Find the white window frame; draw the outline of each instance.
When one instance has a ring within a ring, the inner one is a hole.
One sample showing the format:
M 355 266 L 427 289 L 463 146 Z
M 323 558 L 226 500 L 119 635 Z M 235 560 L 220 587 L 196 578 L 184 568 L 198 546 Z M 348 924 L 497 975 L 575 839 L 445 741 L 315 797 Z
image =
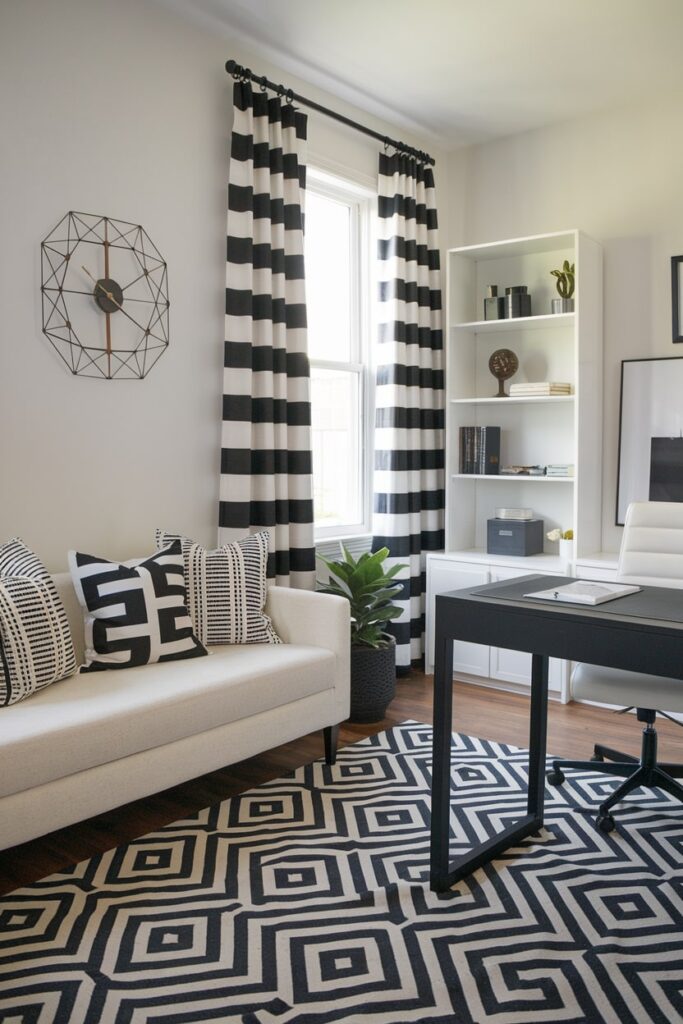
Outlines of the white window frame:
M 372 503 L 372 480 L 374 456 L 374 367 L 372 363 L 371 331 L 376 281 L 372 253 L 376 238 L 373 215 L 377 197 L 374 190 L 346 177 L 310 164 L 307 169 L 307 190 L 350 205 L 351 217 L 352 268 L 356 268 L 351 284 L 351 313 L 352 331 L 350 360 L 332 360 L 310 359 L 311 368 L 344 370 L 358 375 L 362 427 L 358 437 L 359 461 L 356 486 L 360 489 L 361 518 L 359 522 L 324 527 L 315 525 L 315 541 L 334 541 L 371 533 Z

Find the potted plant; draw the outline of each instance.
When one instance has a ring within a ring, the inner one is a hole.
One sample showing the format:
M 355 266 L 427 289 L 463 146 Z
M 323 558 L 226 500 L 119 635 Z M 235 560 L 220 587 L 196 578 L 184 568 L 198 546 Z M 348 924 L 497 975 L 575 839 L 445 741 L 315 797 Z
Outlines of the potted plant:
M 565 260 L 561 269 L 554 269 L 550 273 L 557 278 L 556 287 L 560 297 L 559 299 L 552 299 L 551 304 L 552 314 L 574 312 L 574 301 L 573 297 L 575 288 L 575 264 L 570 264 L 568 260 Z
M 395 695 L 396 670 L 395 665 L 395 639 L 383 630 L 386 623 L 400 615 L 402 611 L 391 601 L 403 589 L 392 582 L 397 574 L 408 566 L 399 564 L 387 570 L 382 565 L 390 550 L 385 547 L 373 553 L 365 552 L 356 560 L 342 543 L 343 560 L 328 560 L 319 555 L 331 575 L 329 581 L 317 583 L 321 592 L 344 597 L 349 601 L 351 614 L 351 711 L 349 720 L 353 722 L 375 722 L 383 719 L 386 708 Z

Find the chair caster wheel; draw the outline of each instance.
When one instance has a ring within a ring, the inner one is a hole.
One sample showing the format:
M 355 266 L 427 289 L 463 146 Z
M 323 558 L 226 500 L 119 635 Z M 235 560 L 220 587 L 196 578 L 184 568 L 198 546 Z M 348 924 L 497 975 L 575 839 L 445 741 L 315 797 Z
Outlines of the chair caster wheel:
M 598 829 L 604 833 L 609 833 L 615 830 L 615 820 L 611 814 L 607 813 L 608 814 L 599 814 L 596 819 L 596 825 Z
M 559 786 L 563 784 L 565 780 L 565 776 L 563 772 L 559 769 L 554 769 L 548 772 L 546 776 L 548 783 L 553 786 Z
M 604 762 L 604 758 L 602 755 L 598 754 L 594 754 L 594 755 L 590 757 L 590 761 L 593 762 Z

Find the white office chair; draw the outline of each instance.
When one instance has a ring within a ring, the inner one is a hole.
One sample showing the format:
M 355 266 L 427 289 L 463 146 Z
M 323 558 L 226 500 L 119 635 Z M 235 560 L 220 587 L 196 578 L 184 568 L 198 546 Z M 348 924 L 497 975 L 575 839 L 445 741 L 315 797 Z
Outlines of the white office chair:
M 631 672 L 586 664 L 577 664 L 572 675 L 572 693 L 577 698 L 612 704 L 622 702 L 636 708 L 638 720 L 644 722 L 641 755 L 638 759 L 596 743 L 591 761 L 555 760 L 547 778 L 550 785 L 561 785 L 565 780 L 563 769 L 591 770 L 624 777 L 624 781 L 599 808 L 596 824 L 604 832 L 611 832 L 616 826 L 610 809 L 637 787 L 659 787 L 683 801 L 683 786 L 674 780 L 683 777 L 683 765 L 657 763 L 657 735 L 654 724 L 658 710 L 667 717 L 666 712 L 683 712 L 683 680 Z M 618 579 L 626 583 L 683 589 L 683 502 L 635 502 L 628 507 L 619 560 Z M 683 643 L 681 671 L 683 675 Z M 609 763 L 601 764 L 607 758 Z

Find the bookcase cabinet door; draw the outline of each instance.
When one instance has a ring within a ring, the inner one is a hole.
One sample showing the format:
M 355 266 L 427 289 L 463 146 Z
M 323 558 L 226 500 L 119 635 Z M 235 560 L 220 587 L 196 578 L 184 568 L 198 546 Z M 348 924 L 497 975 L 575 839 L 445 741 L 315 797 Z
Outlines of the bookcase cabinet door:
M 428 577 L 428 591 L 426 671 L 433 672 L 434 660 L 434 635 L 435 599 L 436 595 L 459 589 L 484 585 L 489 582 L 489 571 L 484 567 L 480 567 L 467 563 L 460 563 L 447 559 L 433 557 L 429 560 Z M 460 672 L 485 677 L 489 677 L 489 647 L 462 641 L 454 641 L 454 673 Z

